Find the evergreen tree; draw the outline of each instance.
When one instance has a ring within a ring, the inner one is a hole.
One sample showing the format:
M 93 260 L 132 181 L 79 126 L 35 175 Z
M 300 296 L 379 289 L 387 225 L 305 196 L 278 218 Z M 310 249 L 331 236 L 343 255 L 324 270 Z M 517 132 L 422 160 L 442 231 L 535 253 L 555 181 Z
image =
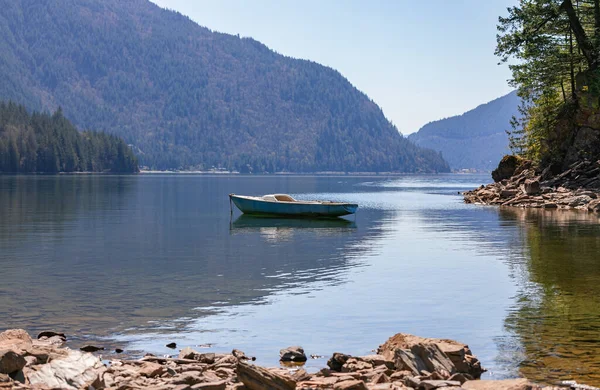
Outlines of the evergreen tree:
M 512 120 L 513 131 L 509 131 L 511 146 L 514 152 L 536 159 L 552 159 L 557 153 L 555 139 L 556 121 L 563 112 L 572 108 L 576 103 L 576 94 L 578 89 L 593 89 L 595 93 L 600 93 L 600 79 L 598 72 L 600 45 L 600 0 L 576 0 L 574 5 L 572 0 L 520 0 L 519 5 L 508 8 L 508 16 L 499 18 L 496 54 L 504 61 L 517 60 L 509 65 L 512 72 L 511 85 L 515 86 L 524 103 L 520 111 L 523 116 Z
M 0 104 L 0 173 L 24 173 L 33 172 L 50 173 L 83 171 L 125 173 L 131 173 L 138 172 L 137 159 L 131 150 L 122 139 L 115 136 L 96 132 L 87 132 L 81 133 L 63 116 L 61 108 L 52 115 L 36 113 L 29 115 L 24 107 L 11 102 Z

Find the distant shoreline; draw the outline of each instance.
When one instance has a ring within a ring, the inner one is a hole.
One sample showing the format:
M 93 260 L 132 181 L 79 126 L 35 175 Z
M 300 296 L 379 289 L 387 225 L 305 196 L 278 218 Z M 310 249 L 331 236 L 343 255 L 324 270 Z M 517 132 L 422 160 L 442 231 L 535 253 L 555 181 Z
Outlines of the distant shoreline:
M 193 171 L 183 170 L 179 171 L 159 170 L 140 170 L 139 174 L 190 174 L 213 175 L 225 175 L 248 176 L 269 176 L 273 175 L 280 176 L 408 176 L 431 175 L 467 175 L 486 174 L 490 172 L 441 172 L 433 173 L 421 172 L 417 173 L 405 172 L 343 172 L 329 171 L 307 172 L 281 172 L 269 173 L 265 172 L 257 173 L 242 173 L 235 171 Z

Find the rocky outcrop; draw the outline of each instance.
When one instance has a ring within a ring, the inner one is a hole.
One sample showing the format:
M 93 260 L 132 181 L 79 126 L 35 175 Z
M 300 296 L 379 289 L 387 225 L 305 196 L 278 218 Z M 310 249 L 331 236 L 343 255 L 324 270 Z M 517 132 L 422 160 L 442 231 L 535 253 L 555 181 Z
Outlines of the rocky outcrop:
M 530 161 L 522 160 L 521 164 L 515 169 L 515 174 L 509 178 L 462 193 L 466 203 L 533 208 L 560 209 L 574 209 L 600 212 L 600 161 L 583 160 L 572 164 L 565 170 L 558 174 L 552 174 L 552 166 L 540 171 L 535 168 Z
M 401 333 L 393 336 L 378 348 L 377 352 L 385 358 L 392 359 L 412 353 L 421 358 L 413 360 L 417 362 L 421 361 L 425 366 L 430 367 L 436 365 L 440 365 L 452 374 L 457 373 L 462 373 L 467 375 L 472 378 L 478 379 L 485 370 L 481 366 L 480 362 L 472 353 L 467 345 L 453 340 L 443 339 L 427 338 Z
M 496 169 L 492 171 L 492 177 L 495 182 L 498 182 L 503 180 L 508 179 L 517 173 L 518 175 L 517 168 L 522 167 L 523 159 L 517 156 L 512 155 L 508 155 L 503 157 Z
M 242 351 L 233 350 L 231 354 L 200 353 L 188 347 L 181 350 L 178 358 L 146 356 L 138 360 L 116 359 L 105 365 L 99 357 L 92 354 L 58 346 L 48 340 L 58 335 L 45 336 L 45 340 L 31 340 L 25 331 L 10 330 L 0 334 L 0 346 L 12 346 L 0 355 L 0 365 L 8 374 L 0 373 L 0 389 L 115 389 L 123 390 L 134 389 L 189 390 L 195 389 L 214 390 L 254 390 L 273 389 L 277 390 L 308 389 L 358 390 L 441 389 L 477 389 L 487 390 L 504 389 L 525 390 L 543 388 L 526 380 L 492 381 L 477 380 L 483 371 L 479 362 L 466 345 L 452 340 L 430 339 L 404 334 L 397 334 L 380 346 L 376 355 L 358 356 L 336 353 L 328 361 L 329 367 L 311 375 L 301 368 L 265 368 L 249 363 L 250 359 Z

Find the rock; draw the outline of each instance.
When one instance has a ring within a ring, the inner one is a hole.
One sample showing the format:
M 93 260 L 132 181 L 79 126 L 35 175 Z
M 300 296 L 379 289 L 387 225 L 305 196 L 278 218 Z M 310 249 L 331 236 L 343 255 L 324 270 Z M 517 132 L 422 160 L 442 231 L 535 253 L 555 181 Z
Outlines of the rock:
M 146 377 L 151 378 L 162 375 L 166 371 L 165 367 L 159 364 L 150 362 L 144 362 L 140 368 L 139 369 L 139 374 Z
M 495 182 L 499 182 L 505 179 L 510 179 L 514 174 L 518 166 L 523 163 L 523 159 L 517 156 L 511 155 L 507 155 L 501 160 L 497 168 L 492 173 L 492 177 Z
M 2 350 L 0 353 L 0 374 L 11 374 L 23 369 L 27 362 L 23 356 L 11 350 Z
M 172 378 L 169 383 L 173 385 L 182 385 L 184 384 L 190 386 L 195 385 L 204 381 L 201 375 L 201 372 L 197 371 L 189 371 L 178 375 Z
M 211 390 L 225 390 L 226 388 L 226 381 L 219 381 L 217 382 L 199 383 L 194 385 L 191 387 L 192 389 Z
M 600 199 L 596 199 L 592 200 L 588 203 L 587 208 L 589 211 L 596 212 L 600 212 Z
M 527 194 L 528 195 L 534 195 L 540 193 L 541 189 L 539 179 L 526 179 L 524 183 L 522 188 L 523 192 Z
M 533 390 L 542 389 L 542 387 L 534 384 L 526 379 L 510 379 L 508 380 L 480 380 L 468 381 L 463 384 L 461 388 L 468 390 Z
M 302 347 L 298 346 L 293 346 L 280 350 L 280 361 L 303 362 L 307 361 L 307 358 Z
M 416 356 L 410 351 L 406 349 L 399 349 L 401 348 L 397 349 L 396 348 L 394 361 L 396 370 L 405 371 L 410 371 L 414 375 L 419 375 L 422 370 L 426 370 L 426 366 L 424 364 L 421 359 Z
M 419 383 L 418 389 L 421 390 L 429 390 L 436 389 L 444 387 L 460 387 L 461 383 L 457 381 L 441 380 L 424 380 Z
M 232 355 L 238 359 L 241 360 L 249 360 L 249 359 L 245 354 L 244 352 L 237 349 L 233 349 L 232 351 Z
M 99 358 L 91 354 L 73 350 L 67 350 L 67 355 L 52 360 L 46 364 L 31 367 L 33 368 L 27 372 L 28 381 L 33 385 L 38 384 L 53 388 L 72 389 L 76 389 L 89 386 L 91 384 L 101 382 L 102 374 L 104 373 L 105 367 Z
M 389 368 L 394 368 L 394 362 L 391 360 L 385 358 L 384 356 L 380 355 L 369 355 L 365 356 L 357 357 L 357 359 L 365 362 L 369 363 L 375 367 L 384 365 Z
M 38 334 L 37 337 L 38 340 L 44 338 L 49 338 L 57 336 L 66 341 L 67 338 L 65 334 L 63 333 L 56 332 L 52 331 L 43 331 Z
M 500 193 L 500 197 L 505 199 L 515 197 L 519 192 L 520 191 L 512 189 L 514 190 L 502 190 Z
M 449 381 L 457 381 L 461 383 L 462 384 L 469 380 L 473 380 L 474 379 L 471 375 L 467 374 L 459 373 L 457 373 L 448 378 Z
M 80 348 L 81 351 L 88 352 L 96 352 L 102 350 L 104 350 L 104 347 L 99 347 L 91 345 L 87 345 L 85 346 Z
M 403 378 L 403 382 L 406 386 L 417 389 L 420 383 L 421 382 L 419 378 L 415 377 L 407 376 Z
M 453 363 L 437 344 L 433 343 L 428 344 L 419 344 L 412 346 L 411 350 L 415 356 L 417 356 L 422 360 L 428 372 L 436 372 L 446 378 L 457 371 Z
M 334 390 L 368 390 L 368 389 L 364 382 L 359 380 L 345 380 L 347 381 L 342 381 L 337 383 L 333 386 Z
M 381 383 L 388 383 L 390 382 L 390 378 L 384 373 L 378 373 L 371 377 L 370 383 L 378 384 Z
M 338 353 L 337 352 L 332 355 L 332 357 L 328 360 L 327 365 L 330 369 L 334 371 L 341 372 L 342 367 L 351 356 L 346 354 Z
M 32 346 L 32 340 L 28 333 L 24 330 L 20 329 L 10 329 L 0 333 L 0 350 L 12 350 L 15 352 L 19 353 L 28 348 Z
M 166 345 L 167 348 L 173 349 L 177 348 L 177 344 L 174 342 L 172 342 Z
M 296 382 L 290 378 L 269 371 L 269 370 L 240 361 L 237 365 L 237 370 L 238 378 L 249 390 L 262 390 L 266 388 L 276 390 L 291 390 L 296 388 Z
M 472 353 L 467 345 L 453 340 L 443 339 L 425 338 L 407 334 L 400 333 L 391 337 L 382 345 L 378 348 L 377 353 L 383 356 L 387 359 L 393 359 L 397 364 L 396 350 L 401 349 L 410 350 L 414 345 L 421 344 L 436 344 L 452 363 L 456 369 L 457 372 L 466 373 L 477 379 L 485 371 L 481 366 L 479 361 Z M 419 374 L 421 370 L 428 368 L 424 366 L 418 367 L 413 362 L 410 368 L 404 368 L 415 373 L 415 376 Z M 403 357 L 407 359 L 413 359 L 410 355 Z M 403 370 L 397 366 L 397 369 Z
M 367 362 L 363 361 L 359 361 L 358 359 L 354 358 L 349 358 L 346 362 L 342 367 L 341 372 L 354 372 L 364 370 L 369 370 L 373 368 L 373 365 Z
M 200 353 L 196 351 L 189 347 L 185 347 L 187 348 L 182 349 L 178 355 L 179 359 L 190 359 L 198 361 L 202 363 L 211 364 L 215 363 L 216 353 Z
M 123 349 L 117 348 L 115 349 L 115 353 L 119 354 L 124 352 Z
M 337 383 L 338 379 L 333 377 L 323 378 L 325 377 L 313 377 L 309 380 L 300 382 L 296 385 L 298 389 L 331 389 L 334 384 Z

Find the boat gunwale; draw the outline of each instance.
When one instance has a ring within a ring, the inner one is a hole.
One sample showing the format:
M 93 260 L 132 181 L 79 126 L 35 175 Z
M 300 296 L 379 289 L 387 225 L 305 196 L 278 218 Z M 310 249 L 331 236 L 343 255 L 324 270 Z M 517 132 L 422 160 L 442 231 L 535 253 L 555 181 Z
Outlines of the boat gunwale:
M 317 200 L 305 201 L 301 200 L 291 201 L 280 201 L 278 200 L 274 201 L 266 199 L 262 197 L 242 195 L 231 194 L 229 195 L 231 198 L 235 197 L 255 201 L 278 204 L 292 204 L 315 205 L 340 206 L 353 206 L 358 207 L 358 204 L 353 203 L 341 202 L 321 201 Z

